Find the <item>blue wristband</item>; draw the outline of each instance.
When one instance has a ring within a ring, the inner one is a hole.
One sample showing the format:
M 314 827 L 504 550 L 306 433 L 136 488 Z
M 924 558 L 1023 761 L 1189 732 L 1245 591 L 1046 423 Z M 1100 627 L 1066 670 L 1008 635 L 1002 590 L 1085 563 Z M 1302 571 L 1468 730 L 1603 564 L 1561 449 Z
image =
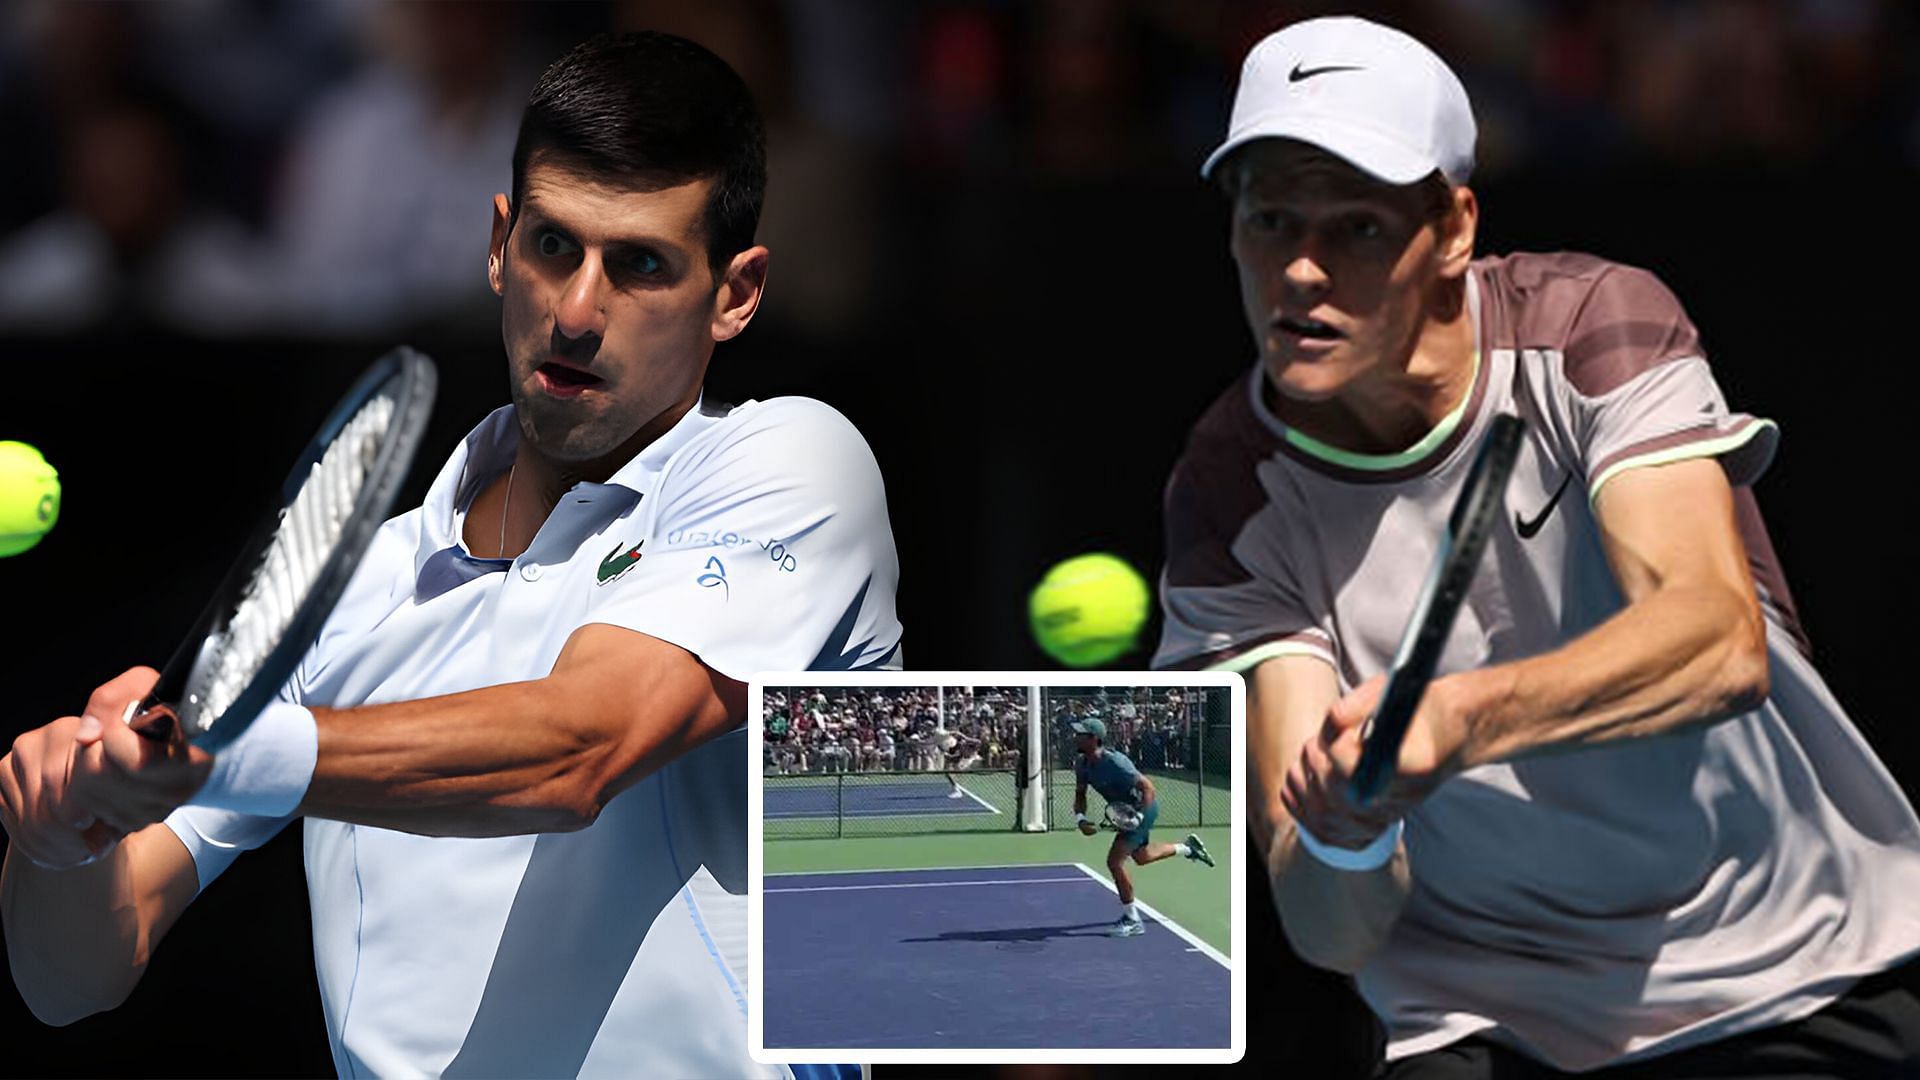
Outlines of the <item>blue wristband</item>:
M 1390 862 L 1403 832 L 1403 821 L 1396 820 L 1367 846 L 1357 850 L 1328 845 L 1314 837 L 1299 823 L 1295 822 L 1295 833 L 1302 847 L 1322 863 L 1339 870 L 1357 872 L 1374 870 Z

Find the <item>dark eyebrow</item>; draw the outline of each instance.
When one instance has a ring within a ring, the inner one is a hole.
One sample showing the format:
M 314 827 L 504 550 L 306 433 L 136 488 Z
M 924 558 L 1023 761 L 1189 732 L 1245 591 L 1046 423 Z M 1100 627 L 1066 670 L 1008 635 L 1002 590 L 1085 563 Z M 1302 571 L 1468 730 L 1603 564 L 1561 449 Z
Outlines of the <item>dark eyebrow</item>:
M 651 240 L 616 240 L 603 245 L 610 256 L 623 259 L 629 259 L 639 255 L 648 254 L 664 259 L 666 255 L 665 245 Z
M 648 252 L 664 258 L 673 252 L 680 252 L 680 247 L 665 236 L 617 236 L 603 242 L 602 246 L 617 256 L 631 256 L 636 252 Z M 538 227 L 578 238 L 576 231 L 553 215 L 541 211 L 539 203 L 529 197 L 520 207 L 520 216 Z
M 663 237 L 646 236 L 613 238 L 603 242 L 602 247 L 612 258 L 629 259 L 638 254 L 652 254 L 666 262 L 677 254 L 684 259 L 693 258 L 671 240 Z M 577 233 L 568 225 L 543 212 L 530 200 L 523 208 L 523 216 L 535 228 L 551 229 L 577 241 Z

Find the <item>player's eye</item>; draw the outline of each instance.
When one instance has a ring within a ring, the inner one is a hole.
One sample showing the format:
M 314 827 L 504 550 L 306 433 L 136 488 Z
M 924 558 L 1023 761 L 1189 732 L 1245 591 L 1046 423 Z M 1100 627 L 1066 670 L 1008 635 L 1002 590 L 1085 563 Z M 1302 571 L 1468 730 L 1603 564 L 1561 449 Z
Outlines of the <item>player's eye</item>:
M 666 269 L 666 265 L 660 257 L 652 252 L 644 251 L 635 254 L 625 261 L 628 269 L 637 274 L 648 276 L 658 275 Z
M 550 229 L 543 229 L 536 235 L 535 242 L 537 252 L 544 258 L 558 258 L 578 251 L 578 247 L 568 238 L 562 234 Z
M 1348 219 L 1348 234 L 1356 240 L 1369 241 L 1380 239 L 1385 233 L 1385 227 L 1379 218 L 1369 214 L 1355 214 Z
M 1248 215 L 1248 219 L 1253 228 L 1259 231 L 1269 233 L 1279 233 L 1285 230 L 1289 224 L 1287 217 L 1282 212 L 1271 209 L 1255 208 Z

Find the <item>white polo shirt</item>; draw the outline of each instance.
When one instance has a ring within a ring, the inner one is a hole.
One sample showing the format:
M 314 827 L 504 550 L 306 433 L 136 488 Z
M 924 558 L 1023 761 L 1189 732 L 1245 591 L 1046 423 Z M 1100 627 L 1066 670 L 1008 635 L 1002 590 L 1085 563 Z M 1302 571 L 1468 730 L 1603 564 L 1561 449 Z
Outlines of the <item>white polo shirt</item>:
M 436 478 L 422 506 L 386 523 L 285 696 L 297 703 L 341 707 L 420 698 L 547 676 L 572 631 L 591 622 L 625 627 L 683 646 L 720 673 L 744 681 L 760 670 L 898 668 L 901 630 L 893 606 L 898 570 L 879 470 L 862 437 L 840 413 L 810 398 L 781 398 L 723 410 L 698 407 L 603 484 L 580 483 L 564 495 L 525 553 L 513 561 L 474 559 L 460 538 L 467 505 L 510 462 L 520 434 L 511 406 L 496 410 L 471 433 Z M 679 759 L 611 800 L 593 826 L 579 832 L 478 839 L 428 837 L 309 818 L 305 846 L 319 983 L 336 1065 L 342 1075 L 786 1076 L 786 1067 L 754 1064 L 745 1051 L 747 732 L 743 727 Z M 244 851 L 262 844 L 289 821 L 186 806 L 166 820 L 192 853 L 202 888 Z

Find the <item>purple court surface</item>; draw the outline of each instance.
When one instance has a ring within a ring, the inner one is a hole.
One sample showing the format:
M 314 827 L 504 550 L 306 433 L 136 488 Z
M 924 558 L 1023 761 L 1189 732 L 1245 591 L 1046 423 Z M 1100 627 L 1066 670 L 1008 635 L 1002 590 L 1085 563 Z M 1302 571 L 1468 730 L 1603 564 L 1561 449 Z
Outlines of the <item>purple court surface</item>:
M 1077 863 L 1028 866 L 769 875 L 764 878 L 763 957 L 763 1043 L 768 1048 L 1002 1049 L 1007 1048 L 1224 1048 L 1229 1045 L 1230 979 L 1224 957 L 1142 905 L 1146 933 L 1125 939 L 1108 936 L 1119 906 L 1108 882 Z

